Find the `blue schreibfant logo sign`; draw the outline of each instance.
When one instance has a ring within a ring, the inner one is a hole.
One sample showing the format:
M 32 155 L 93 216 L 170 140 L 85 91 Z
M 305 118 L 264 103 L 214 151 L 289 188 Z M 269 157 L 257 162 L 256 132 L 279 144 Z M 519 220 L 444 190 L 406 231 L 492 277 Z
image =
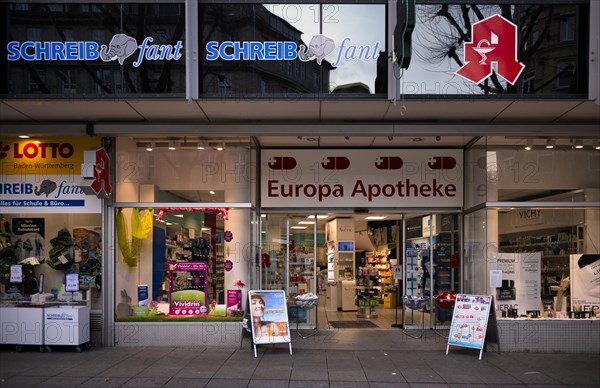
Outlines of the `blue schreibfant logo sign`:
M 295 41 L 226 41 L 222 42 L 210 41 L 206 43 L 206 60 L 213 61 L 220 59 L 228 61 L 251 60 L 281 60 L 285 61 L 298 59 L 304 62 L 315 60 L 320 65 L 325 58 L 334 52 L 338 48 L 337 54 L 332 62 L 332 66 L 336 66 L 343 60 L 377 60 L 382 49 L 379 40 L 372 45 L 360 45 L 352 44 L 351 38 L 345 37 L 338 46 L 333 39 L 323 35 L 319 34 L 313 36 L 307 46 L 301 44 L 299 47 Z
M 66 42 L 56 41 L 12 41 L 7 44 L 7 60 L 14 61 L 21 59 L 28 61 L 91 61 L 100 59 L 105 62 L 118 61 L 120 65 L 139 50 L 137 58 L 133 63 L 133 67 L 139 67 L 144 60 L 152 61 L 161 60 L 177 60 L 181 58 L 182 42 L 178 41 L 175 45 L 167 44 L 152 44 L 154 40 L 152 37 L 146 37 L 139 46 L 135 39 L 125 34 L 115 34 L 108 45 L 101 45 L 94 41 L 70 41 Z

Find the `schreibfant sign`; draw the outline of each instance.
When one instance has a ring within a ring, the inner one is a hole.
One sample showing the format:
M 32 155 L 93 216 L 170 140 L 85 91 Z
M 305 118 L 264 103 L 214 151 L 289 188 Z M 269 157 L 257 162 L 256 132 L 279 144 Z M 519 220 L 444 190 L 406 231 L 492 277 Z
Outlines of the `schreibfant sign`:
M 261 155 L 261 198 L 263 207 L 419 207 L 461 207 L 463 202 L 463 162 L 461 150 L 401 150 L 379 149 L 349 150 L 334 149 L 308 150 L 262 150 Z

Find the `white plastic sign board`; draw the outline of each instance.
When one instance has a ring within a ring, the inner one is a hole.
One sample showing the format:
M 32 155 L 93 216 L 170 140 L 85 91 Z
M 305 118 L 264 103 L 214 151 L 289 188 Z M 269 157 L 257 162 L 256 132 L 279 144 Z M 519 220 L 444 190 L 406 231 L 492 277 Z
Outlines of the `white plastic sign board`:
M 23 271 L 22 269 L 22 265 L 18 264 L 16 264 L 10 266 L 10 282 L 13 283 L 22 283 L 22 275 Z
M 292 353 L 291 346 L 291 339 L 285 293 L 283 290 L 251 290 L 248 294 L 249 297 L 250 313 L 255 356 L 256 358 L 256 345 L 264 344 L 285 343 L 290 343 L 290 354 Z
M 476 349 L 480 349 L 479 360 L 482 353 L 490 314 L 495 318 L 495 312 L 492 295 L 480 295 L 458 294 L 456 298 L 452 319 L 446 352 L 447 355 L 450 345 Z
M 68 292 L 74 292 L 79 291 L 79 276 L 78 272 L 73 274 L 66 274 L 66 278 L 65 289 Z

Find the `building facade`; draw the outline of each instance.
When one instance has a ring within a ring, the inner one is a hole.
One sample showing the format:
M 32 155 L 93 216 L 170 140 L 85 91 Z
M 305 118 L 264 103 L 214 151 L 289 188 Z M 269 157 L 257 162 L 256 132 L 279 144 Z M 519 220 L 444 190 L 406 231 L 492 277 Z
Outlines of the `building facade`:
M 530 2 L 416 1 L 412 36 L 396 32 L 411 1 L 259 3 L 188 2 L 6 2 L 1 5 L 3 20 L 0 102 L 3 202 L 0 211 L 8 226 L 2 248 L 15 250 L 19 236 L 15 227 L 29 222 L 47 225 L 38 236 L 45 248 L 37 252 L 20 247 L 19 256 L 4 259 L 3 270 L 28 257 L 44 258 L 33 273 L 47 277 L 42 292 L 50 292 L 65 273 L 80 273 L 81 284 L 92 292 L 92 337 L 104 346 L 130 346 L 163 343 L 188 345 L 191 332 L 203 330 L 198 343 L 219 345 L 240 335 L 224 321 L 247 309 L 248 290 L 284 290 L 290 301 L 296 296 L 321 290 L 326 308 L 372 314 L 369 303 L 399 305 L 401 297 L 435 296 L 452 292 L 495 296 L 498 316 L 559 317 L 574 336 L 558 346 L 593 352 L 585 336 L 600 336 L 597 325 L 581 325 L 599 307 L 596 278 L 585 276 L 600 250 L 599 49 L 600 7 L 591 0 Z M 77 210 L 58 200 L 32 217 L 31 202 L 64 193 L 61 176 L 72 176 L 70 186 L 88 200 L 75 177 L 81 175 L 85 149 L 103 147 L 109 154 L 112 195 Z M 80 259 L 74 243 L 68 247 L 67 262 L 55 269 L 50 264 L 51 241 L 65 228 L 71 235 L 101 236 L 101 256 L 94 252 L 95 267 Z M 344 280 L 357 287 L 369 267 L 385 273 L 393 266 L 400 266 L 403 276 L 393 281 L 381 279 L 375 295 L 343 291 Z M 485 77 L 475 83 L 458 70 L 466 67 L 483 69 Z M 313 311 L 299 317 L 307 328 L 317 325 Z M 500 20 L 487 35 L 480 31 L 486 20 Z M 208 314 L 222 322 L 209 327 L 199 320 Z M 446 322 L 448 317 L 432 312 L 427 322 Z M 399 37 L 410 43 L 410 49 L 397 50 Z M 519 69 L 512 80 L 506 63 Z

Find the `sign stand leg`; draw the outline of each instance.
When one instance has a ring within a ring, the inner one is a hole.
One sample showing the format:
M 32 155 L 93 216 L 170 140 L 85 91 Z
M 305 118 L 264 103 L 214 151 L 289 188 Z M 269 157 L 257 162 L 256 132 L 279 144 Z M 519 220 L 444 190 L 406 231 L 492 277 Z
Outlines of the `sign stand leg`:
M 292 346 L 290 341 L 289 346 L 290 355 L 292 355 Z
M 449 351 L 449 346 L 450 346 L 448 343 L 446 350 L 446 355 L 448 355 Z
M 253 344 L 254 354 L 255 359 L 257 356 L 256 344 Z

